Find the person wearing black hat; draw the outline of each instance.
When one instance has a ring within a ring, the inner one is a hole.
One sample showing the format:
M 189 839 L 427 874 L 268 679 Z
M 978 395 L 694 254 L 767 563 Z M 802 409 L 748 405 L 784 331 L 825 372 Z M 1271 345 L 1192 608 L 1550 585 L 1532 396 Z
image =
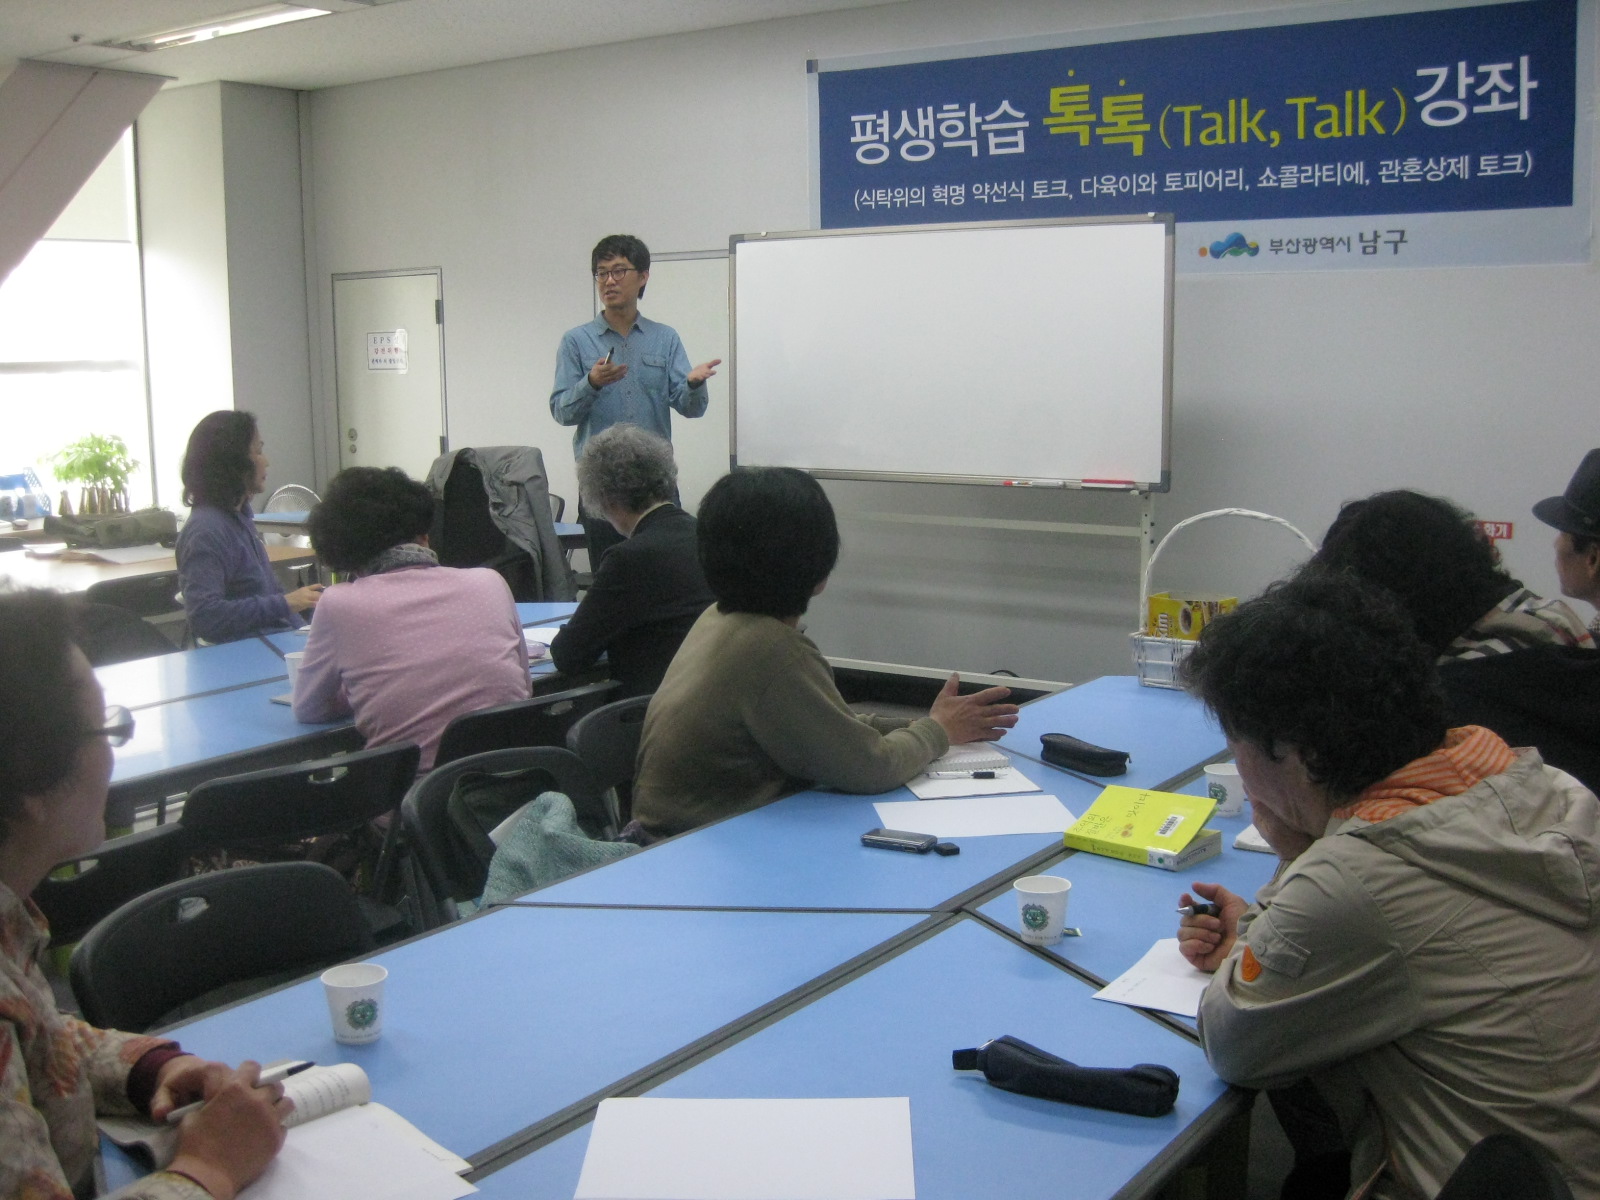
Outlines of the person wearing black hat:
M 1600 449 L 1593 449 L 1586 454 L 1563 495 L 1542 500 L 1533 506 L 1535 516 L 1558 531 L 1555 543 L 1557 571 L 1563 596 L 1587 602 L 1600 611 Z M 1590 623 L 1590 631 L 1600 638 L 1600 612 Z

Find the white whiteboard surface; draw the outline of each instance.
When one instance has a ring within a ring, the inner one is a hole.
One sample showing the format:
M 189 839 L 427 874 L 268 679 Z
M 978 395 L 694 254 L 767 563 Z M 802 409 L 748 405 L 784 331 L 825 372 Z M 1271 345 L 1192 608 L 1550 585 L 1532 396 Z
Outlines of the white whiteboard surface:
M 964 482 L 1113 480 L 1164 488 L 1169 463 L 1171 260 L 1171 219 L 1140 217 L 1121 221 L 1073 221 L 750 236 L 734 239 L 733 451 L 740 464 L 793 466 L 825 476 L 928 479 Z

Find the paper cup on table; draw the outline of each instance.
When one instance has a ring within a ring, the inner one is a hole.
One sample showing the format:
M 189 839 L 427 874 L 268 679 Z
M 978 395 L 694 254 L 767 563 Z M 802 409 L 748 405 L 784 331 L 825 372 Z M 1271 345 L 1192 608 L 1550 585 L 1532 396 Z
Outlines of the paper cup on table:
M 1227 817 L 1238 816 L 1242 811 L 1246 796 L 1238 768 L 1234 763 L 1208 765 L 1204 769 L 1209 796 L 1218 803 L 1214 815 Z
M 292 697 L 296 689 L 299 672 L 306 654 L 302 651 L 293 651 L 285 654 L 284 659 L 288 675 L 289 691 Z
M 347 1044 L 362 1044 L 378 1040 L 382 1030 L 384 985 L 388 973 L 385 967 L 372 963 L 338 965 L 321 974 L 336 1041 Z
M 1042 946 L 1055 945 L 1062 939 L 1071 881 L 1051 876 L 1030 876 L 1017 879 L 1013 886 L 1019 905 L 1019 918 L 1022 938 L 1026 943 Z

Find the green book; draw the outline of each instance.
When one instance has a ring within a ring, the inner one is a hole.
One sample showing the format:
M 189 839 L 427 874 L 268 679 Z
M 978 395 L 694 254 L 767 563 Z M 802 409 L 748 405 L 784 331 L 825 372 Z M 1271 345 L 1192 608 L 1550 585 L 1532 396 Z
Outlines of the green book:
M 1221 853 L 1221 832 L 1203 827 L 1217 803 L 1208 796 L 1180 794 L 1113 785 L 1107 786 L 1086 812 L 1064 834 L 1065 845 L 1072 848 L 1175 871 Z

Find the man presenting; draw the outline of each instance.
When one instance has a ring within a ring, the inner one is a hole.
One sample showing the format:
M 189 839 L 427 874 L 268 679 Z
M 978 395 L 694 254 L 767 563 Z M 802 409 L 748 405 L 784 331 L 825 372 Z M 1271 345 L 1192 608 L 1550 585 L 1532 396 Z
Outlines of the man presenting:
M 637 308 L 649 278 L 650 254 L 643 241 L 631 235 L 612 235 L 604 238 L 592 249 L 591 265 L 603 312 L 593 320 L 567 332 L 561 341 L 550 403 L 551 416 L 562 426 L 575 426 L 574 454 L 580 457 L 588 438 L 617 423 L 628 422 L 671 441 L 671 408 L 690 419 L 703 415 L 709 402 L 705 384 L 722 360 L 716 359 L 691 367 L 678 335 L 671 327 L 643 318 Z M 580 517 L 587 535 L 591 569 L 596 568 L 605 551 L 622 540 L 604 517 L 586 509 L 580 496 Z

